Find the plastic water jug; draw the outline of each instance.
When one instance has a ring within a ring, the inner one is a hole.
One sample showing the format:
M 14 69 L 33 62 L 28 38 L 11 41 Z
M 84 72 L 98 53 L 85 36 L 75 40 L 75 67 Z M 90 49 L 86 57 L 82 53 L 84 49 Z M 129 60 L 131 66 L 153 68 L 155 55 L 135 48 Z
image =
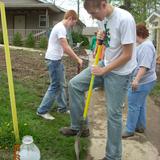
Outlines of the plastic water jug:
M 33 139 L 32 136 L 24 136 L 22 140 L 22 143 L 20 147 L 20 151 L 19 156 L 20 154 L 20 160 L 40 160 L 40 152 L 37 146 L 33 143 Z

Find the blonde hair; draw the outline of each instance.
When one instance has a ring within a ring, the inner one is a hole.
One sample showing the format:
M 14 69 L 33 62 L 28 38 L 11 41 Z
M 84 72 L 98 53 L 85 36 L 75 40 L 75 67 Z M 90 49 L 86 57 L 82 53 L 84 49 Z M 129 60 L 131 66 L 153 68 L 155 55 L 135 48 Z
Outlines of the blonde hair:
M 74 20 L 78 20 L 78 16 L 74 10 L 70 10 L 66 12 L 64 16 L 64 19 L 68 19 L 70 17 Z

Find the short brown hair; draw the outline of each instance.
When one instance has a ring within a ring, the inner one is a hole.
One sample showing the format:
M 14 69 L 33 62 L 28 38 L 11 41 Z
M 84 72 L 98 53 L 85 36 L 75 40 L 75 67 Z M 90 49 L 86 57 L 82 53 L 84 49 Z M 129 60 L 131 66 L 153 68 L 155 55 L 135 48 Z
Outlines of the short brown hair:
M 75 11 L 74 10 L 70 10 L 66 12 L 64 16 L 64 19 L 69 19 L 67 18 L 72 17 L 73 20 L 78 20 L 78 17 Z
M 136 28 L 137 36 L 143 38 L 144 39 L 148 37 L 149 36 L 149 32 L 148 29 L 147 29 L 145 24 L 143 23 L 138 23 L 136 26 Z
M 84 8 L 87 9 L 92 6 L 94 8 L 99 8 L 101 3 L 102 2 L 106 2 L 107 4 L 107 0 L 85 0 L 84 3 Z

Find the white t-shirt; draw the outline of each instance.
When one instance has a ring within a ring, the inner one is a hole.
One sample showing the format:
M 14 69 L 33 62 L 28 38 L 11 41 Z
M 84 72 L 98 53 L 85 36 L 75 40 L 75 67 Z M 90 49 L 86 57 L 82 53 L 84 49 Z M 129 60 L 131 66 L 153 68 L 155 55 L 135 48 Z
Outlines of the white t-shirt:
M 62 57 L 64 52 L 59 40 L 61 38 L 66 38 L 67 32 L 67 31 L 63 23 L 61 22 L 58 23 L 54 26 L 52 30 L 49 38 L 48 47 L 46 53 L 45 58 L 51 60 L 60 60 Z
M 136 59 L 135 46 L 136 48 L 136 27 L 134 19 L 130 13 L 129 12 L 119 8 L 115 7 L 112 14 L 108 17 L 107 17 L 102 21 L 100 22 L 99 20 L 99 25 L 100 29 L 105 30 L 105 23 L 108 30 L 108 35 L 109 33 L 110 37 L 109 47 L 106 48 L 104 61 L 106 66 L 109 64 L 118 57 L 119 57 L 122 52 L 122 45 L 129 44 L 134 44 L 132 56 L 131 60 L 129 61 L 125 64 L 124 65 L 113 70 L 111 71 L 119 75 L 127 75 L 131 73 L 136 67 L 137 64 Z

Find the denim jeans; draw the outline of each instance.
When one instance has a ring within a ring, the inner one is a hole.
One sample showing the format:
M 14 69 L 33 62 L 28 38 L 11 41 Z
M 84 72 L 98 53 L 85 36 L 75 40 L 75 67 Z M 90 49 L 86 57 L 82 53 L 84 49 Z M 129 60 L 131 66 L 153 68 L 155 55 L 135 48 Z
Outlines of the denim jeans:
M 131 79 L 131 75 L 125 75 L 123 76 L 115 74 L 111 72 L 103 76 L 96 76 L 94 81 L 94 85 L 93 88 L 98 87 L 104 86 L 105 94 L 107 100 L 106 104 L 107 108 L 108 126 L 108 138 L 106 148 L 106 156 L 107 160 L 121 160 L 122 148 L 121 140 L 122 124 L 122 106 L 128 89 L 129 83 Z M 83 114 L 83 111 L 85 103 L 85 92 L 88 90 L 90 82 L 91 76 L 91 70 L 89 66 L 88 68 L 84 70 L 79 74 L 69 81 L 69 96 L 71 112 L 71 128 L 78 130 L 80 129 L 80 122 L 82 118 Z M 102 62 L 98 65 L 103 66 L 104 66 L 103 62 Z M 87 126 L 87 121 L 86 124 Z
M 129 87 L 128 96 L 128 114 L 126 126 L 126 130 L 129 132 L 134 132 L 136 128 L 146 129 L 146 102 L 147 96 L 151 90 L 154 86 L 155 85 L 155 81 L 152 81 L 152 82 L 145 84 L 141 84 L 136 91 L 132 91 L 131 87 L 130 89 Z
M 56 102 L 57 102 L 60 110 L 66 111 L 67 106 L 66 99 L 66 94 L 64 86 L 65 80 L 64 70 L 64 66 L 61 62 L 60 60 L 54 60 L 56 61 L 50 60 L 46 60 L 46 61 L 48 68 L 50 80 L 50 84 L 47 91 L 46 90 L 45 96 L 44 96 L 42 101 L 38 109 L 37 108 L 38 113 L 42 113 L 43 114 L 48 112 L 51 108 L 53 103 Z

